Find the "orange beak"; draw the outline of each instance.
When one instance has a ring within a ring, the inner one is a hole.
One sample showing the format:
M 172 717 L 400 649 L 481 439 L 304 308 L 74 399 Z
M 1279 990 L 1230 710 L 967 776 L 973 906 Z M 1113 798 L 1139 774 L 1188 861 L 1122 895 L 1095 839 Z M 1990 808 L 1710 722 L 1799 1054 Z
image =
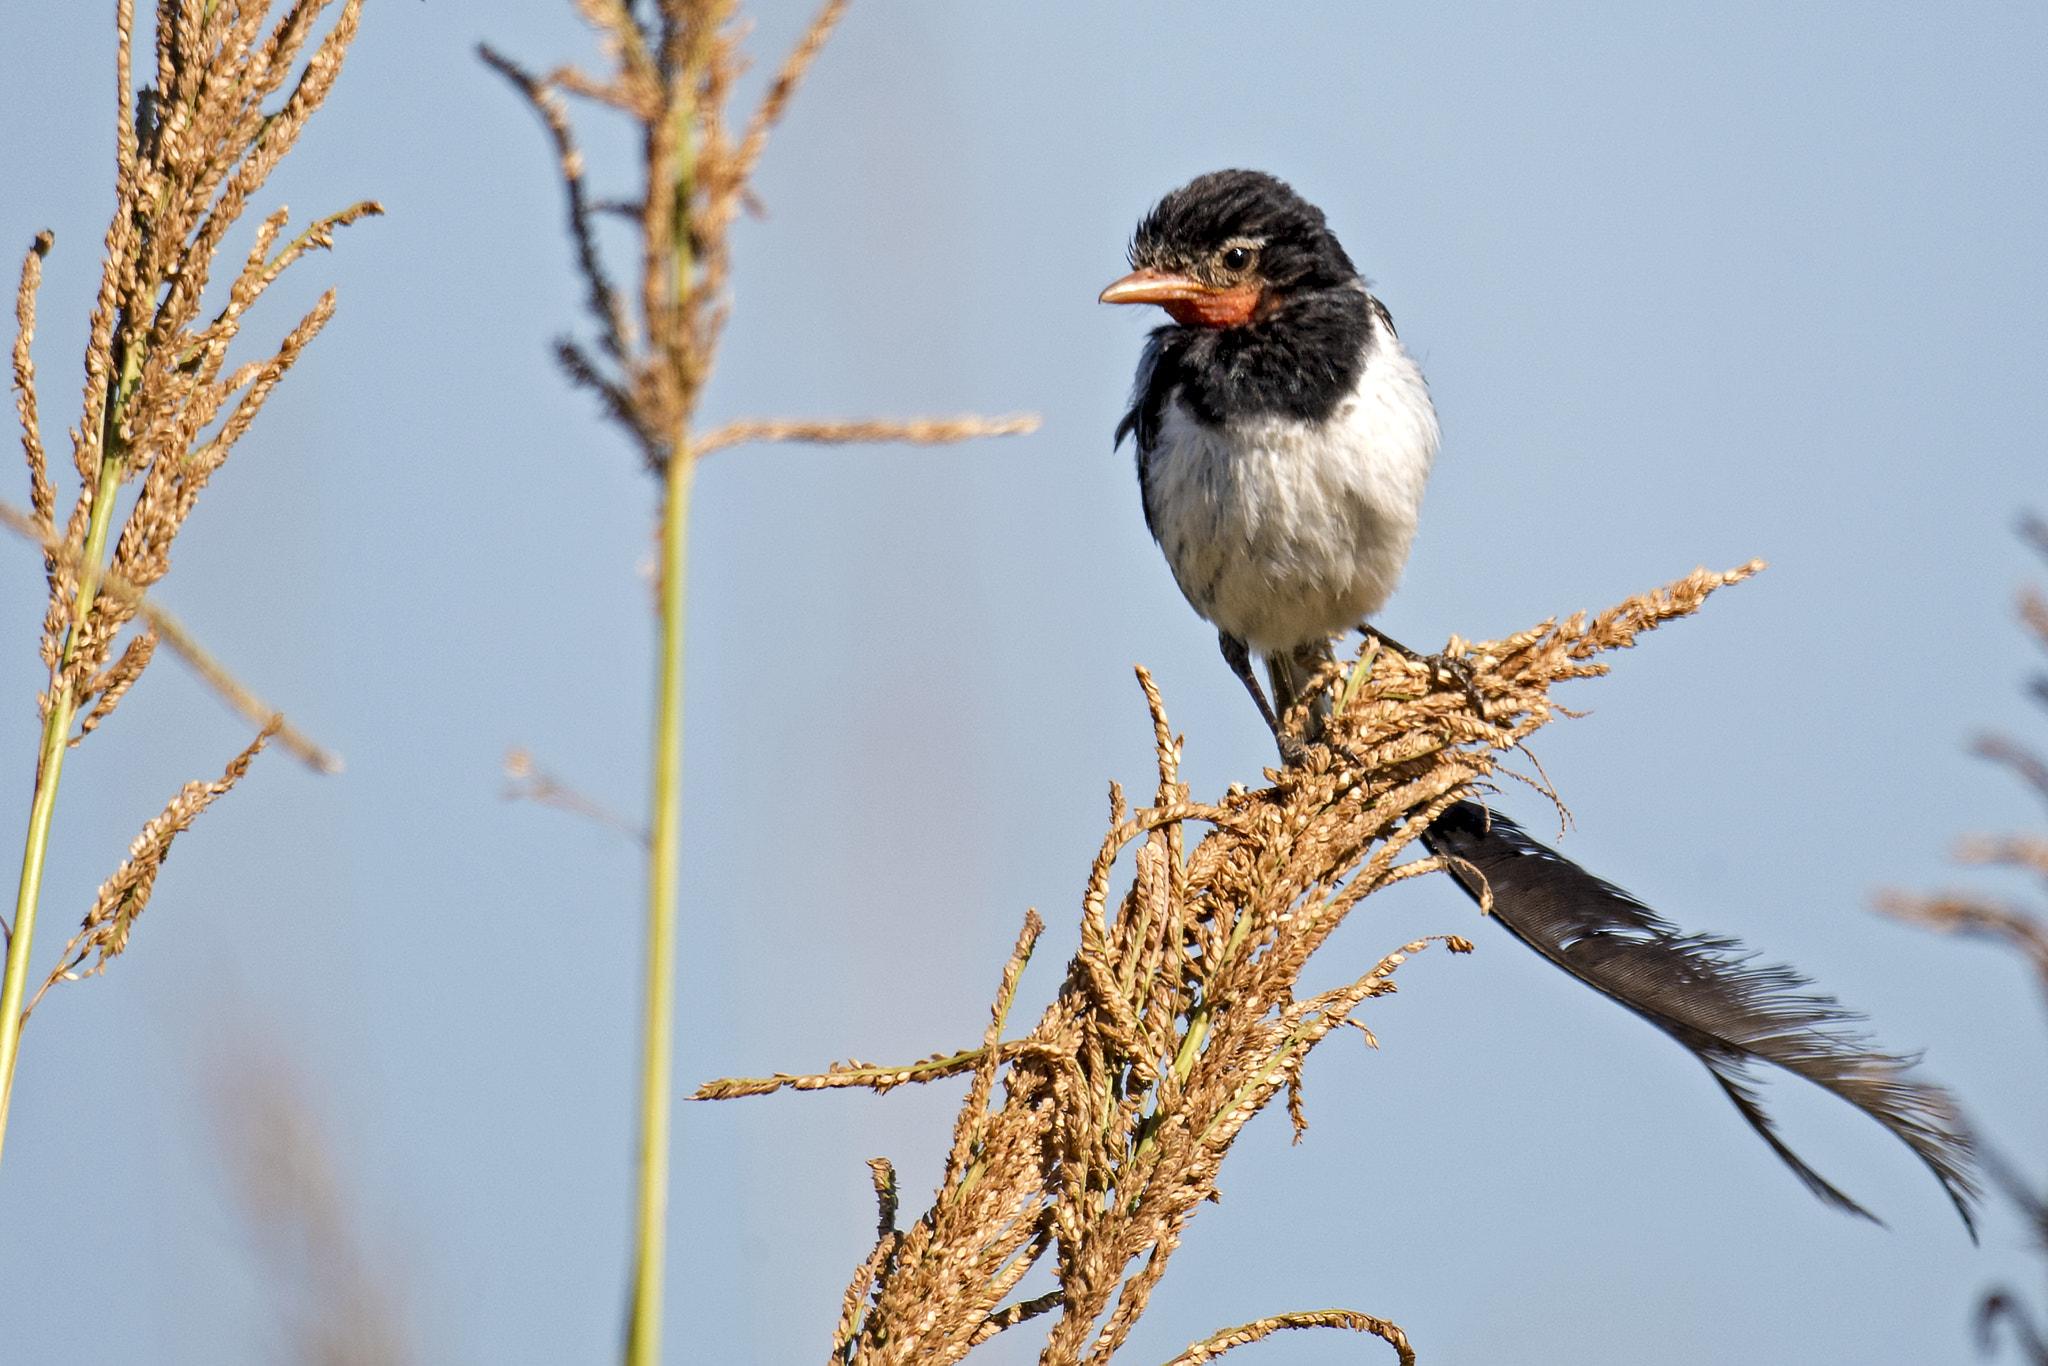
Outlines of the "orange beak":
M 1214 292 L 1191 277 L 1150 268 L 1136 270 L 1108 286 L 1099 296 L 1099 302 L 1115 304 L 1138 304 L 1151 303 L 1164 305 L 1172 302 L 1193 300 Z
M 1253 317 L 1263 293 L 1257 284 L 1245 284 L 1219 289 L 1185 275 L 1149 268 L 1138 269 L 1109 285 L 1099 296 L 1099 301 L 1114 304 L 1159 304 L 1182 325 L 1217 327 L 1242 325 Z

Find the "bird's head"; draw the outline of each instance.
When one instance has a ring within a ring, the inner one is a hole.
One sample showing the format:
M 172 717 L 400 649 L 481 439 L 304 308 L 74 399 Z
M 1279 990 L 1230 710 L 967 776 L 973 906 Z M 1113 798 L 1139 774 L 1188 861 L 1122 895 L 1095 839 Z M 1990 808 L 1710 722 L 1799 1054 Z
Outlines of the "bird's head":
M 1181 325 L 1215 328 L 1240 326 L 1273 315 L 1296 293 L 1353 286 L 1358 280 L 1357 270 L 1327 226 L 1323 213 L 1274 177 L 1255 171 L 1229 170 L 1206 174 L 1165 196 L 1139 225 L 1128 254 L 1133 271 L 1104 290 L 1099 300 L 1117 304 L 1150 303 L 1160 305 Z

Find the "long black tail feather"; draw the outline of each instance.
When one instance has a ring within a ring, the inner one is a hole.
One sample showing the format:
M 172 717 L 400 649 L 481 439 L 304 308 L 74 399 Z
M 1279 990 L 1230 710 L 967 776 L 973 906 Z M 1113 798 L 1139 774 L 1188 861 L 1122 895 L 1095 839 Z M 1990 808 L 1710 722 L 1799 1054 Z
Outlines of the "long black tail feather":
M 1935 1174 L 1975 1240 L 1974 1206 L 1979 1197 L 1972 1142 L 1951 1098 L 1943 1089 L 1907 1076 L 1915 1059 L 1877 1052 L 1855 1027 L 1859 1020 L 1789 966 L 1758 965 L 1736 940 L 1682 932 L 1636 899 L 1532 839 L 1521 827 L 1474 801 L 1462 801 L 1449 808 L 1421 838 L 1430 852 L 1453 859 L 1452 875 L 1476 902 L 1490 892 L 1493 916 L 1514 936 L 1566 972 L 1657 1025 L 1701 1060 L 1748 1123 L 1820 1200 L 1846 1212 L 1882 1222 L 1814 1171 L 1786 1145 L 1756 1095 L 1751 1068 L 1769 1063 L 1819 1085 L 1866 1113 L 1904 1143 Z

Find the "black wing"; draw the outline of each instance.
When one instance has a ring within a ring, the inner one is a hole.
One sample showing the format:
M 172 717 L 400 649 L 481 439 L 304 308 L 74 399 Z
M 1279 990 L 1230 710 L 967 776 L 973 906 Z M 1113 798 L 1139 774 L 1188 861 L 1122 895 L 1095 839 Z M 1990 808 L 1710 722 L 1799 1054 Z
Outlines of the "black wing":
M 1179 379 L 1177 352 L 1169 355 L 1169 343 L 1181 329 L 1163 326 L 1151 332 L 1140 359 L 1128 409 L 1116 428 L 1112 447 L 1120 446 L 1127 435 L 1135 435 L 1135 457 L 1142 504 L 1148 531 L 1158 540 L 1147 475 L 1148 460 L 1155 448 L 1167 404 Z
M 1140 459 L 1156 442 L 1166 403 L 1174 384 L 1178 381 L 1177 366 L 1169 359 L 1165 365 L 1161 364 L 1173 328 L 1161 327 L 1151 332 L 1141 354 L 1127 410 L 1115 430 L 1113 448 L 1120 445 L 1126 436 L 1135 434 Z
M 1788 966 L 1758 966 L 1734 939 L 1682 932 L 1633 897 L 1531 839 L 1519 825 L 1466 800 L 1447 810 L 1422 838 L 1430 852 L 1464 861 L 1452 874 L 1474 900 L 1490 889 L 1495 920 L 1550 962 L 1658 1026 L 1699 1057 L 1748 1123 L 1814 1194 L 1831 1206 L 1881 1222 L 1806 1165 L 1781 1139 L 1752 1086 L 1751 1067 L 1765 1062 L 1802 1076 L 1861 1109 L 1909 1147 L 1938 1178 L 1975 1240 L 1973 1205 L 1980 1193 L 1974 1175 L 1974 1148 L 1951 1097 L 1941 1088 L 1908 1078 L 1913 1059 L 1876 1052 L 1834 998 L 1811 993 L 1812 982 Z

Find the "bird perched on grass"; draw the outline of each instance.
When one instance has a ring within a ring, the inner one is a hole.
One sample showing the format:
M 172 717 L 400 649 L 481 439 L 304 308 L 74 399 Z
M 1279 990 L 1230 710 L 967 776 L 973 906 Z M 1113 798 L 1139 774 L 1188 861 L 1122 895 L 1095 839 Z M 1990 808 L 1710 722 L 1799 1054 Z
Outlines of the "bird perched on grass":
M 1386 308 L 1373 297 L 1319 211 L 1269 176 L 1229 170 L 1203 177 L 1163 199 L 1140 226 L 1131 250 L 1132 272 L 1102 292 L 1106 303 L 1158 303 L 1175 321 L 1151 333 L 1131 405 L 1115 436 L 1135 435 L 1144 512 L 1180 587 L 1196 611 L 1219 628 L 1223 653 L 1275 728 L 1334 637 L 1361 624 L 1391 596 L 1406 562 L 1439 438 L 1437 419 L 1419 369 L 1403 350 Z M 1269 709 L 1249 667 L 1254 649 L 1266 659 L 1275 694 Z
M 1104 303 L 1160 305 L 1173 321 L 1151 332 L 1115 442 L 1134 436 L 1144 517 L 1188 603 L 1218 628 L 1222 654 L 1253 697 L 1289 763 L 1316 739 L 1327 698 L 1303 698 L 1338 635 L 1367 625 L 1395 589 L 1407 560 L 1440 430 L 1422 375 L 1320 211 L 1271 175 L 1232 169 L 1203 176 L 1165 196 L 1139 225 L 1129 251 L 1132 270 L 1101 293 Z M 1809 1167 L 1780 1139 L 1753 1086 L 1752 1068 L 1771 1063 L 1830 1090 L 1887 1127 L 1933 1171 L 1974 1236 L 1972 1147 L 1946 1092 L 1908 1076 L 1912 1060 L 1874 1051 L 1849 1014 L 1792 968 L 1755 965 L 1735 940 L 1682 932 L 1635 899 L 1537 842 L 1514 823 L 1469 799 L 1451 806 L 1422 838 L 1429 850 L 1459 859 L 1454 876 L 1475 901 L 1490 890 L 1494 918 L 1545 959 L 1663 1029 L 1700 1059 L 1748 1123 L 1816 1196 L 1845 1212 L 1875 1218 Z M 1306 735 L 1286 734 L 1280 720 L 1299 701 L 1311 701 Z M 1253 653 L 1265 659 L 1273 695 L 1269 704 L 1250 665 Z

